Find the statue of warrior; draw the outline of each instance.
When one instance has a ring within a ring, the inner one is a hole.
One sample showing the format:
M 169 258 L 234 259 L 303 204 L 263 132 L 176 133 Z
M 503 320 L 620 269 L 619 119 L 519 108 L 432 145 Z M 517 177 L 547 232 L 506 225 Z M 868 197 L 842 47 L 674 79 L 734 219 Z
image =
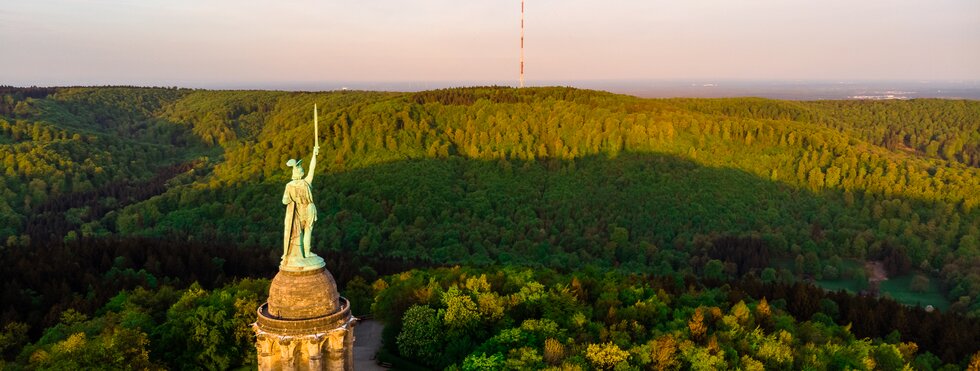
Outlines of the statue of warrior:
M 280 267 L 282 269 L 303 271 L 302 270 L 323 267 L 323 260 L 311 251 L 313 225 L 317 218 L 317 211 L 312 194 L 312 186 L 316 165 L 316 160 L 319 153 L 317 115 L 314 107 L 314 141 L 313 154 L 309 166 L 309 173 L 305 174 L 302 164 L 302 159 L 290 159 L 286 165 L 292 169 L 292 179 L 285 187 L 282 202 L 286 206 L 284 236 L 284 250 Z
M 292 180 L 286 185 L 282 200 L 283 204 L 286 205 L 283 264 L 292 257 L 306 258 L 311 256 L 311 235 L 313 224 L 317 219 L 317 210 L 313 200 L 311 186 L 314 174 L 319 147 L 315 145 L 310 163 L 310 171 L 305 178 L 301 159 L 290 159 L 286 165 L 292 168 Z

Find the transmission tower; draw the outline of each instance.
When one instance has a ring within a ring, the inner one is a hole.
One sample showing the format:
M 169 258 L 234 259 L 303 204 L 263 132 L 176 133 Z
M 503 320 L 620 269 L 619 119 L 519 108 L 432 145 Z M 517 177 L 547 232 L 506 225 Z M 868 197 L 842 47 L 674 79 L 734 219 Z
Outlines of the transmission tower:
M 524 34 L 524 13 L 525 7 L 524 0 L 521 0 L 521 22 L 520 45 L 520 87 L 523 88 L 525 84 L 524 71 Z

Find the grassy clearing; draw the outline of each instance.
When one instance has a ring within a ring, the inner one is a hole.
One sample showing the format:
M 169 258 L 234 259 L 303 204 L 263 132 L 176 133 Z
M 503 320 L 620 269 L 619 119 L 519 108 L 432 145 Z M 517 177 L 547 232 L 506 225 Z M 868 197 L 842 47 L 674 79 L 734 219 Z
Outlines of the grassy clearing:
M 943 296 L 940 288 L 935 278 L 930 278 L 929 289 L 925 292 L 920 293 L 914 292 L 910 289 L 910 285 L 913 275 L 903 275 L 905 276 L 894 277 L 882 282 L 880 286 L 881 295 L 889 297 L 901 303 L 908 305 L 916 305 L 921 306 L 932 305 L 936 308 L 942 310 L 948 309 L 950 302 Z M 856 279 L 840 279 L 836 280 L 821 280 L 814 282 L 820 287 L 830 291 L 844 290 L 850 293 L 858 293 L 860 282 Z
M 942 295 L 938 284 L 935 278 L 930 278 L 929 289 L 925 292 L 920 293 L 911 291 L 909 287 L 912 279 L 913 275 L 906 275 L 889 279 L 881 283 L 881 289 L 882 295 L 887 295 L 899 302 L 910 305 L 917 305 L 921 306 L 932 305 L 936 308 L 942 310 L 948 309 L 950 302 Z
M 840 279 L 836 280 L 820 280 L 815 282 L 818 286 L 826 290 L 831 291 L 836 291 L 843 290 L 849 293 L 853 294 L 859 292 L 859 287 L 860 281 L 855 279 Z

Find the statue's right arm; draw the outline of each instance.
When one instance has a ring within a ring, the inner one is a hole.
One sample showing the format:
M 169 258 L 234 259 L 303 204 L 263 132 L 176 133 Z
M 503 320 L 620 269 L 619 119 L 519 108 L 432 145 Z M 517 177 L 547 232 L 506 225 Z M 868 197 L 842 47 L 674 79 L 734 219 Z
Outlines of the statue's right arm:
M 307 183 L 312 183 L 316 167 L 316 162 L 319 150 L 319 146 L 315 147 L 312 155 L 309 167 L 309 172 L 306 177 Z
M 290 200 L 288 192 L 288 186 L 284 192 L 282 202 L 285 205 L 289 204 Z

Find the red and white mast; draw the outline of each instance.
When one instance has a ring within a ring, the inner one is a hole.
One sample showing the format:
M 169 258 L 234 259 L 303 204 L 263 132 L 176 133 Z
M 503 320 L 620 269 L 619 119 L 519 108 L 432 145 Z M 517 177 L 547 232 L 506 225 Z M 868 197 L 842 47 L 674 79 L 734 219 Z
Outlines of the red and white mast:
M 524 0 L 521 0 L 521 22 L 520 45 L 520 87 L 523 88 L 525 84 L 524 71 L 524 7 Z

